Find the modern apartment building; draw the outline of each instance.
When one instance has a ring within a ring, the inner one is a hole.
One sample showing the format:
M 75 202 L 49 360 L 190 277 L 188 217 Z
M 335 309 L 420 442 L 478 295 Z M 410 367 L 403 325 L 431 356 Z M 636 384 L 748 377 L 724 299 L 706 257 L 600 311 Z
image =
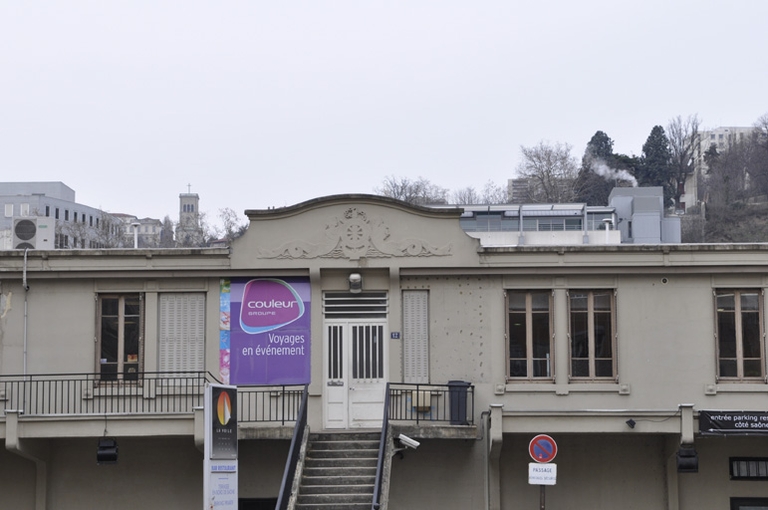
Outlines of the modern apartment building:
M 0 249 L 84 249 L 102 248 L 115 245 L 114 241 L 120 238 L 120 224 L 115 217 L 99 209 L 75 202 L 75 191 L 61 182 L 2 182 L 0 186 L 0 202 L 4 214 L 0 218 Z
M 702 183 L 706 181 L 708 167 L 704 157 L 707 151 L 713 146 L 720 152 L 724 151 L 734 143 L 739 142 L 750 136 L 764 136 L 754 126 L 748 127 L 740 126 L 730 126 L 706 130 L 699 133 L 699 141 L 695 153 L 695 171 L 686 179 L 684 193 L 681 200 L 687 212 L 692 207 L 699 206 L 704 199 L 703 194 Z

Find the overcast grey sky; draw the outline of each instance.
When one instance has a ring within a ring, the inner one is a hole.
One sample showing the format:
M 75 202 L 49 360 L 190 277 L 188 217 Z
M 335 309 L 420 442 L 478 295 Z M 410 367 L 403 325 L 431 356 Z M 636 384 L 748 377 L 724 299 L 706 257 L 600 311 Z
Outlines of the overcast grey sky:
M 654 124 L 666 125 L 673 116 L 697 114 L 705 127 L 749 126 L 768 111 L 768 0 L 658 0 L 468 1 L 299 1 L 95 0 L 39 1 L 1 0 L 0 9 L 0 181 L 62 181 L 76 191 L 78 202 L 113 212 L 177 219 L 178 195 L 190 188 L 201 196 L 201 208 L 212 218 L 225 206 L 237 211 L 295 204 L 318 196 L 353 192 L 370 193 L 388 176 L 424 178 L 452 190 L 472 186 L 480 190 L 488 180 L 502 186 L 515 173 L 521 148 L 543 141 L 569 143 L 579 159 L 592 135 L 600 129 L 613 138 L 615 152 L 638 155 Z

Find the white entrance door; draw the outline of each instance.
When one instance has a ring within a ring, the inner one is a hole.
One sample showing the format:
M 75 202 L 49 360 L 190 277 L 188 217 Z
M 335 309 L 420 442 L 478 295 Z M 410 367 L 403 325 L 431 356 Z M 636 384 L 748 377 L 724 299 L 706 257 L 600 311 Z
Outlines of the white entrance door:
M 326 356 L 324 369 L 326 385 L 324 389 L 325 428 L 381 428 L 386 384 L 387 363 L 386 322 L 378 320 L 355 320 L 353 321 L 326 321 L 324 342 Z

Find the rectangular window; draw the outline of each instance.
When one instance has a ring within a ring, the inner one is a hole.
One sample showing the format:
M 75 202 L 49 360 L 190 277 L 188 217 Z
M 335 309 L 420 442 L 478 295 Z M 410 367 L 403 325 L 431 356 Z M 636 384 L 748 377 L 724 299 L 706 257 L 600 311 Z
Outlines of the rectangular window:
M 59 219 L 60 218 L 60 214 L 58 206 L 56 209 L 55 207 L 55 219 Z
M 540 291 L 506 291 L 507 305 L 508 357 L 508 376 L 512 379 L 539 379 L 552 378 L 552 326 L 551 322 L 552 296 L 551 291 L 544 290 Z
M 5 208 L 4 206 L 5 212 L 5 217 L 9 217 L 7 218 L 13 217 L 14 204 L 5 204 Z
M 50 207 L 51 206 L 47 205 L 45 207 L 45 215 L 46 217 L 50 217 Z
M 583 379 L 615 379 L 616 369 L 615 347 L 614 290 L 571 290 L 569 294 L 571 377 Z
M 768 498 L 730 498 L 730 505 L 731 510 L 768 510 Z
M 768 458 L 746 457 L 733 457 L 729 459 L 730 465 L 730 478 L 733 480 L 768 480 Z
M 715 290 L 717 334 L 718 378 L 736 380 L 762 380 L 764 375 L 762 300 L 762 292 L 758 289 L 743 289 L 739 290 Z
M 30 204 L 28 203 L 21 203 L 20 206 L 20 216 L 22 216 L 26 217 L 30 216 Z
M 65 208 L 64 215 L 64 219 L 65 221 L 69 221 L 69 210 L 66 210 Z
M 144 322 L 144 306 L 143 295 L 139 293 L 130 294 L 103 294 L 98 296 L 99 364 L 99 370 L 102 380 L 137 380 L 142 368 Z

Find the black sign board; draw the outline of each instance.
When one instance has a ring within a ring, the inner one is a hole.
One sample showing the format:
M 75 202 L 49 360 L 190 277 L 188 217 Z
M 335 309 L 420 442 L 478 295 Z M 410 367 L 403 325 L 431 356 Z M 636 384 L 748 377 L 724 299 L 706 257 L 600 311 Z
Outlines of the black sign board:
M 237 388 L 211 385 L 212 395 L 212 410 L 211 415 L 212 421 L 209 425 L 212 431 L 211 442 L 211 459 L 223 459 L 228 460 L 237 459 L 238 444 L 237 413 Z
M 699 430 L 701 434 L 723 435 L 726 434 L 768 434 L 768 412 L 758 411 L 699 411 Z

